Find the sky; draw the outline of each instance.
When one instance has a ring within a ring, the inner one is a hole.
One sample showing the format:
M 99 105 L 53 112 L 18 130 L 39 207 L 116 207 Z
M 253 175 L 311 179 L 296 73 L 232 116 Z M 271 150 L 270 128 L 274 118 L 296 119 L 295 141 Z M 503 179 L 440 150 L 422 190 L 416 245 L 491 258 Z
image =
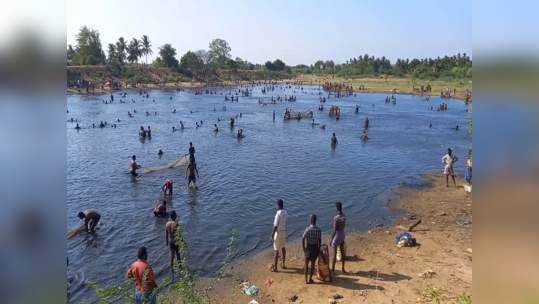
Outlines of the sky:
M 538 4 L 530 0 L 408 0 L 343 0 L 339 1 L 295 0 L 282 1 L 236 0 L 219 1 L 203 0 L 188 1 L 155 0 L 151 1 L 133 0 L 95 0 L 91 1 L 75 0 L 60 1 L 19 0 L 5 2 L 2 7 L 4 13 L 0 19 L 0 47 L 6 46 L 21 25 L 30 25 L 41 33 L 45 41 L 52 41 L 59 52 L 63 52 L 63 37 L 66 32 L 66 44 L 74 44 L 74 37 L 81 26 L 86 25 L 100 32 L 104 49 L 120 37 L 130 39 L 148 35 L 152 41 L 154 57 L 161 45 L 169 42 L 177 49 L 178 57 L 190 50 L 207 49 L 211 40 L 216 38 L 225 39 L 232 47 L 232 56 L 259 63 L 279 58 L 289 65 L 310 64 L 318 60 L 331 60 L 344 62 L 352 57 L 367 54 L 378 57 L 385 56 L 394 62 L 399 58 L 425 58 L 466 53 L 472 56 L 472 37 L 476 55 L 481 56 L 497 52 L 528 52 L 535 56 L 539 56 L 539 43 L 535 29 L 539 27 L 539 20 L 536 16 Z
M 99 31 L 104 51 L 109 43 L 115 43 L 120 36 L 130 41 L 133 37 L 138 39 L 147 34 L 152 42 L 154 54 L 148 61 L 155 57 L 159 46 L 169 42 L 176 49 L 179 57 L 189 50 L 208 49 L 209 43 L 216 38 L 227 40 L 232 50 L 232 58 L 239 57 L 254 63 L 263 63 L 269 60 L 282 59 L 287 65 L 311 64 L 318 60 L 332 60 L 341 62 L 366 54 L 377 57 L 385 56 L 394 62 L 399 58 L 432 58 L 463 53 L 472 54 L 472 2 L 468 0 L 450 1 L 450 18 L 443 18 L 432 12 L 443 12 L 448 6 L 441 1 L 367 1 L 351 0 L 335 1 L 301 0 L 291 1 L 275 0 L 271 1 L 243 0 L 213 1 L 209 0 L 183 1 L 156 0 L 152 1 L 132 0 L 101 1 L 95 0 L 90 2 L 67 0 L 67 44 L 75 44 L 75 36 L 81 26 L 85 25 Z M 421 8 L 427 8 L 427 13 L 420 13 Z

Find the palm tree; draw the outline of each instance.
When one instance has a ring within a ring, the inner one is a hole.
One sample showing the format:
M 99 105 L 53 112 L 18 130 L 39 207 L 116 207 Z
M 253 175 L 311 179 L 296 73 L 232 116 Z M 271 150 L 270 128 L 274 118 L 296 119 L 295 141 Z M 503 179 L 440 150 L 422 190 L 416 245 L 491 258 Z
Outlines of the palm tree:
M 145 54 L 146 58 L 146 65 L 147 63 L 147 58 L 148 54 L 153 56 L 153 52 L 151 48 L 152 47 L 151 42 L 148 36 L 147 35 L 143 35 L 141 39 L 142 47 L 141 51 L 144 56 Z
M 110 61 L 116 58 L 116 46 L 114 44 L 110 43 L 109 45 L 108 43 L 108 60 Z
M 117 44 L 116 42 L 116 47 L 118 60 L 122 63 L 123 63 L 126 58 L 126 52 L 128 47 L 127 43 L 123 37 L 120 37 L 118 40 Z
M 141 49 L 140 42 L 135 38 L 133 38 L 129 45 L 127 49 L 128 54 L 128 58 L 127 58 L 130 63 L 138 62 L 138 60 L 141 56 Z
M 76 53 L 71 44 L 69 44 L 67 48 L 67 60 L 70 61 L 71 61 L 71 59 L 75 56 L 75 52 Z

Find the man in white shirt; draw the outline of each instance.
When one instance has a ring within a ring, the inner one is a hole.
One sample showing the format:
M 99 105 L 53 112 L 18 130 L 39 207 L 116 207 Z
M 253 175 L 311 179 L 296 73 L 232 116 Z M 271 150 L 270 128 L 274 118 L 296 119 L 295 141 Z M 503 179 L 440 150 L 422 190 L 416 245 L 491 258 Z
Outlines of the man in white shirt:
M 284 202 L 280 198 L 277 202 L 278 208 L 274 221 L 272 234 L 270 238 L 270 242 L 274 244 L 275 255 L 274 262 L 271 269 L 272 272 L 278 272 L 277 268 L 279 256 L 279 250 L 282 250 L 282 256 L 283 254 L 282 263 L 282 269 L 286 269 L 285 265 L 286 257 L 286 251 L 285 247 L 286 243 L 286 232 L 287 216 L 287 212 L 284 208 Z

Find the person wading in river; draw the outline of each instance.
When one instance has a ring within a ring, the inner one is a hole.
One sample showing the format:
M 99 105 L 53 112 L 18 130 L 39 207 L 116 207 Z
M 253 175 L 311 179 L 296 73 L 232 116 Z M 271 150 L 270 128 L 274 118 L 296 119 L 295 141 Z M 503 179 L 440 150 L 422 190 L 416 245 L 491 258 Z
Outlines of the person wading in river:
M 188 179 L 187 187 L 189 187 L 191 183 L 191 182 L 195 182 L 196 184 L 195 171 L 199 179 L 199 175 L 198 170 L 196 164 L 194 160 L 191 160 L 191 161 L 186 170 L 186 179 L 187 177 L 187 172 L 189 172 Z
M 152 268 L 147 262 L 148 255 L 146 247 L 141 247 L 138 251 L 138 260 L 134 263 L 132 265 L 127 272 L 126 277 L 130 278 L 134 278 L 136 280 L 135 287 L 135 302 L 140 304 L 144 303 L 155 304 L 157 303 L 156 296 L 153 292 L 154 289 L 158 287 L 155 281 L 155 276 Z
M 92 210 L 88 210 L 84 212 L 79 212 L 78 215 L 79 219 L 84 219 L 85 223 L 84 225 L 87 233 L 89 232 L 94 233 L 95 233 L 95 228 L 100 220 L 101 216 L 97 211 Z
M 133 177 L 139 176 L 137 175 L 139 174 L 135 171 L 138 169 L 140 169 L 141 166 L 137 165 L 136 161 L 136 157 L 137 156 L 133 155 L 130 167 L 130 172 Z
M 178 226 L 179 228 L 179 223 L 176 222 L 177 215 L 175 211 L 171 211 L 170 216 L 171 220 L 166 224 L 166 246 L 170 246 L 171 258 L 171 268 L 174 269 L 174 257 L 178 261 L 180 261 L 180 255 L 179 246 L 176 241 L 176 237 L 177 231 Z M 183 240 L 180 235 L 178 240 L 183 243 Z
M 192 142 L 190 142 L 190 146 L 189 151 L 190 161 L 195 161 L 195 157 L 194 156 L 195 152 L 195 148 L 193 146 Z

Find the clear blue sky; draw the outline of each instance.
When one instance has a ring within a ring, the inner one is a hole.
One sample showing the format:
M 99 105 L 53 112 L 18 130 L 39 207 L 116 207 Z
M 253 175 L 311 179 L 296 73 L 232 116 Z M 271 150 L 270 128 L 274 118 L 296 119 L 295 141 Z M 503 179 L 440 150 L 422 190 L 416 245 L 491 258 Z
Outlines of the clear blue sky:
M 145 34 L 151 38 L 155 58 L 159 45 L 170 43 L 176 48 L 179 57 L 189 50 L 206 49 L 213 38 L 225 39 L 232 48 L 232 56 L 259 63 L 279 58 L 289 65 L 314 63 L 318 59 L 344 62 L 352 57 L 367 54 L 378 57 L 385 56 L 394 62 L 397 58 L 432 58 L 465 53 L 472 56 L 472 0 L 443 1 L 439 0 L 425 1 L 421 0 L 407 1 L 398 0 L 372 1 L 353 0 L 331 1 L 306 0 L 294 1 L 275 0 L 271 1 L 243 0 L 214 1 L 206 0 L 187 1 L 155 0 L 151 1 L 133 0 L 105 0 L 83 1 L 67 0 L 67 44 L 74 44 L 74 38 L 80 26 L 86 25 L 100 32 L 104 51 L 109 43 L 115 43 L 120 36 L 130 41 L 133 37 L 139 38 Z

